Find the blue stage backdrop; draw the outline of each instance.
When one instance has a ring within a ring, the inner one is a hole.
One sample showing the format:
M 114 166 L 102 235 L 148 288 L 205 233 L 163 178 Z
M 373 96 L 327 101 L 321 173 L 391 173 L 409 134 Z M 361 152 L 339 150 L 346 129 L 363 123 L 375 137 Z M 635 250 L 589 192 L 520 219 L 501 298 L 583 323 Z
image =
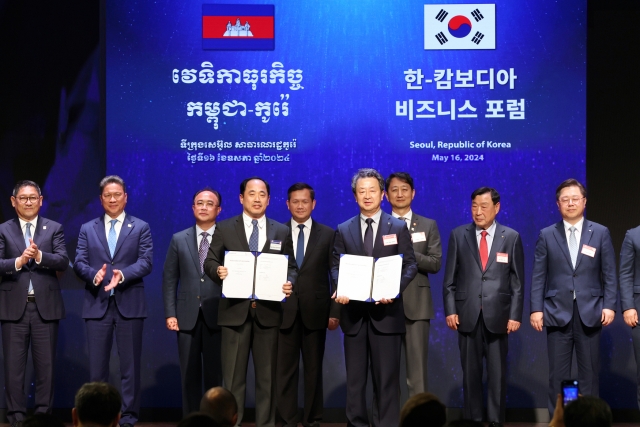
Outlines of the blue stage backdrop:
M 559 220 L 554 194 L 556 186 L 567 177 L 585 180 L 586 60 L 586 0 L 497 0 L 491 4 L 462 4 L 449 2 L 353 0 L 297 1 L 284 0 L 205 3 L 201 1 L 106 1 L 106 77 L 107 171 L 122 176 L 129 184 L 127 212 L 150 222 L 154 244 L 154 271 L 145 281 L 150 314 L 145 323 L 143 383 L 145 407 L 179 407 L 180 399 L 176 336 L 165 328 L 161 286 L 163 262 L 171 235 L 193 224 L 191 205 L 193 192 L 209 184 L 223 195 L 221 220 L 240 213 L 239 182 L 246 177 L 258 174 L 272 184 L 268 216 L 283 222 L 290 218 L 285 204 L 287 187 L 300 180 L 315 187 L 318 202 L 313 218 L 332 227 L 358 213 L 350 188 L 350 178 L 358 168 L 373 167 L 385 175 L 399 170 L 413 174 L 416 184 L 415 212 L 437 220 L 445 249 L 452 228 L 471 221 L 470 193 L 482 184 L 497 188 L 502 197 L 499 221 L 521 232 L 526 252 L 526 301 L 521 330 L 510 337 L 508 407 L 546 407 L 547 360 L 545 334 L 535 333 L 528 323 L 530 278 L 534 247 L 539 229 Z M 430 387 L 449 406 L 462 406 L 461 373 L 456 333 L 446 328 L 442 306 L 442 271 L 431 278 L 437 315 L 433 322 L 430 357 Z M 345 373 L 340 330 L 329 333 L 324 367 L 326 408 L 345 406 Z M 253 405 L 253 374 L 249 375 L 248 404 Z

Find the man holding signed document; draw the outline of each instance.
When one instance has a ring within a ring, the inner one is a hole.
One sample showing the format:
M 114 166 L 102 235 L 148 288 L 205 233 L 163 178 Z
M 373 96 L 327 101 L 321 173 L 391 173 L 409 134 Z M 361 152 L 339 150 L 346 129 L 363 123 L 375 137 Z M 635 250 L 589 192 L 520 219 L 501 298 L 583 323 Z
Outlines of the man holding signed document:
M 404 222 L 380 210 L 384 192 L 384 179 L 375 169 L 360 169 L 352 179 L 351 186 L 361 213 L 339 225 L 335 237 L 332 267 L 333 280 L 337 283 L 336 301 L 342 305 L 340 324 L 344 334 L 344 346 L 347 381 L 346 413 L 349 426 L 369 426 L 366 398 L 366 387 L 368 368 L 370 363 L 374 394 L 372 426 L 397 426 L 400 412 L 399 397 L 399 377 L 402 335 L 405 331 L 405 321 L 402 297 L 402 292 L 417 274 L 417 266 L 410 234 Z
M 221 359 L 224 385 L 233 393 L 238 405 L 238 425 L 242 422 L 244 407 L 249 351 L 253 354 L 256 383 L 256 426 L 275 426 L 275 378 L 278 332 L 282 316 L 281 301 L 292 292 L 292 284 L 297 276 L 293 247 L 288 227 L 264 216 L 270 197 L 270 186 L 262 178 L 252 177 L 241 182 L 239 199 L 244 208 L 242 214 L 220 222 L 213 235 L 208 255 L 204 265 L 205 273 L 218 284 L 222 283 L 222 296 L 219 307 L 218 324 L 221 328 Z

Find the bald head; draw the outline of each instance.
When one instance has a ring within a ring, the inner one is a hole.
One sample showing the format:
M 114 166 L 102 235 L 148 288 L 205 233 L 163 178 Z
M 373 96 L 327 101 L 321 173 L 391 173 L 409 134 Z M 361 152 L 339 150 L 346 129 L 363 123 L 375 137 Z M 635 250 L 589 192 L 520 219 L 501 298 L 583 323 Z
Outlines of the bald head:
M 221 427 L 234 427 L 237 421 L 237 415 L 238 409 L 236 401 L 232 393 L 222 387 L 215 387 L 208 390 L 204 395 L 201 401 L 200 407 L 200 411 L 209 414 Z

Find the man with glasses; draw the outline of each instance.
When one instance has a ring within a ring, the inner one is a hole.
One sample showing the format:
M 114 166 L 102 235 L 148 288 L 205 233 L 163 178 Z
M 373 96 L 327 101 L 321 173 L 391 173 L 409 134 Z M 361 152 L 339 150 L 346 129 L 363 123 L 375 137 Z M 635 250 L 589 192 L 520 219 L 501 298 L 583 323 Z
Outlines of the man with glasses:
M 601 327 L 611 324 L 614 318 L 617 299 L 617 281 L 614 251 L 609 231 L 606 227 L 585 219 L 586 191 L 583 185 L 575 179 L 568 179 L 559 185 L 556 191 L 556 198 L 562 221 L 541 230 L 536 246 L 531 291 L 531 309 L 530 322 L 535 330 L 540 331 L 546 326 L 549 368 L 548 410 L 553 416 L 557 394 L 561 392 L 561 381 L 571 377 L 572 353 L 576 350 L 580 390 L 583 395 L 599 396 L 600 345 Z
M 165 260 L 163 276 L 163 289 L 166 325 L 169 330 L 177 332 L 179 356 L 182 384 L 183 416 L 199 410 L 201 397 L 205 391 L 222 384 L 220 352 L 221 335 L 217 320 L 221 289 L 204 272 L 203 266 L 216 226 L 216 220 L 221 210 L 221 195 L 215 190 L 205 187 L 194 194 L 192 208 L 195 219 L 195 225 L 173 235 Z
M 11 202 L 18 216 L 0 225 L 0 270 L 1 274 L 0 293 L 0 317 L 3 347 L 7 417 L 12 427 L 20 427 L 26 415 L 27 399 L 24 392 L 25 374 L 29 344 L 31 343 L 35 375 L 35 413 L 51 413 L 53 401 L 54 386 L 53 382 L 59 320 L 65 317 L 65 310 L 57 275 L 68 267 L 69 262 L 65 246 L 63 228 L 60 224 L 38 215 L 43 199 L 39 186 L 34 181 L 19 181 L 14 188 Z
M 89 353 L 89 369 L 90 381 L 109 382 L 109 364 L 114 332 L 120 361 L 122 399 L 122 415 L 119 424 L 124 427 L 131 427 L 138 421 L 140 406 L 140 378 L 143 322 L 147 315 L 143 278 L 152 272 L 152 240 L 149 224 L 124 212 L 127 201 L 126 185 L 118 175 L 104 177 L 100 183 L 100 199 L 105 213 L 96 219 L 82 225 L 78 240 L 74 271 L 85 283 L 85 293 L 83 307 Z

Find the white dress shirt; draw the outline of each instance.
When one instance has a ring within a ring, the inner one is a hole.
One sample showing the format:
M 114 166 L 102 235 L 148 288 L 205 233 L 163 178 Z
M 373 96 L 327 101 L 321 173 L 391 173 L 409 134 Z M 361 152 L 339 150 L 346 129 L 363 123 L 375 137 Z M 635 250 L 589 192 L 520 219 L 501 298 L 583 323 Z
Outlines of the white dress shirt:
M 300 230 L 297 226 L 302 224 L 296 222 L 293 218 L 291 220 L 292 238 L 293 241 L 294 255 L 297 260 L 297 247 L 298 237 Z M 306 255 L 307 247 L 308 243 L 311 229 L 312 221 L 311 216 L 308 220 L 303 223 L 304 227 L 304 252 Z
M 376 237 L 382 211 L 380 208 L 374 215 L 369 218 L 373 219 L 372 225 L 374 247 L 375 245 Z M 364 243 L 364 238 L 366 230 L 368 226 L 366 221 L 369 217 L 364 216 L 361 212 L 360 216 L 361 224 L 361 232 L 363 241 Z
M 413 213 L 412 215 L 412 210 L 410 210 L 403 216 L 402 217 L 395 212 L 392 211 L 392 216 L 399 219 L 402 218 L 404 218 L 404 222 L 406 223 L 408 229 L 410 230 L 411 220 Z
M 198 225 L 195 226 L 196 230 L 197 238 L 197 249 L 199 250 L 202 240 L 203 236 L 201 235 L 204 231 L 208 233 L 207 239 L 209 243 L 210 244 L 212 240 L 212 236 L 215 230 L 216 226 L 216 224 L 215 223 L 212 227 L 207 230 L 205 230 L 201 229 Z
M 478 248 L 479 248 L 482 236 L 481 235 L 482 231 L 487 231 L 486 239 L 487 243 L 487 254 L 490 254 L 493 240 L 494 238 L 496 227 L 496 222 L 494 221 L 490 227 L 489 227 L 485 230 L 481 229 L 476 226 L 476 233 Z
M 569 245 L 569 240 L 571 232 L 570 232 L 569 228 L 571 227 L 575 227 L 576 229 L 574 233 L 575 235 L 576 241 L 579 250 L 579 248 L 584 220 L 584 216 L 574 225 L 569 224 L 567 221 L 563 220 L 564 230 L 565 228 L 565 233 L 567 241 L 567 245 Z
M 104 216 L 105 228 L 105 233 L 108 243 L 109 236 L 109 232 L 111 228 L 111 220 L 115 219 L 118 221 L 114 225 L 114 229 L 116 236 L 116 243 L 117 243 L 122 226 L 126 215 L 124 211 L 117 217 L 115 218 L 110 217 L 106 212 Z M 93 282 L 95 286 L 99 286 L 101 284 L 96 281 L 95 275 Z M 124 279 L 124 276 L 121 271 L 121 279 L 118 284 L 123 283 Z
M 266 243 L 267 238 L 266 231 L 266 216 L 263 215 L 260 219 L 257 219 L 258 223 L 259 236 L 258 243 L 258 251 L 261 252 L 264 247 Z M 251 218 L 243 212 L 242 217 L 245 225 L 245 229 L 247 241 L 250 245 L 250 240 L 253 230 L 253 226 L 252 222 L 253 218 Z

